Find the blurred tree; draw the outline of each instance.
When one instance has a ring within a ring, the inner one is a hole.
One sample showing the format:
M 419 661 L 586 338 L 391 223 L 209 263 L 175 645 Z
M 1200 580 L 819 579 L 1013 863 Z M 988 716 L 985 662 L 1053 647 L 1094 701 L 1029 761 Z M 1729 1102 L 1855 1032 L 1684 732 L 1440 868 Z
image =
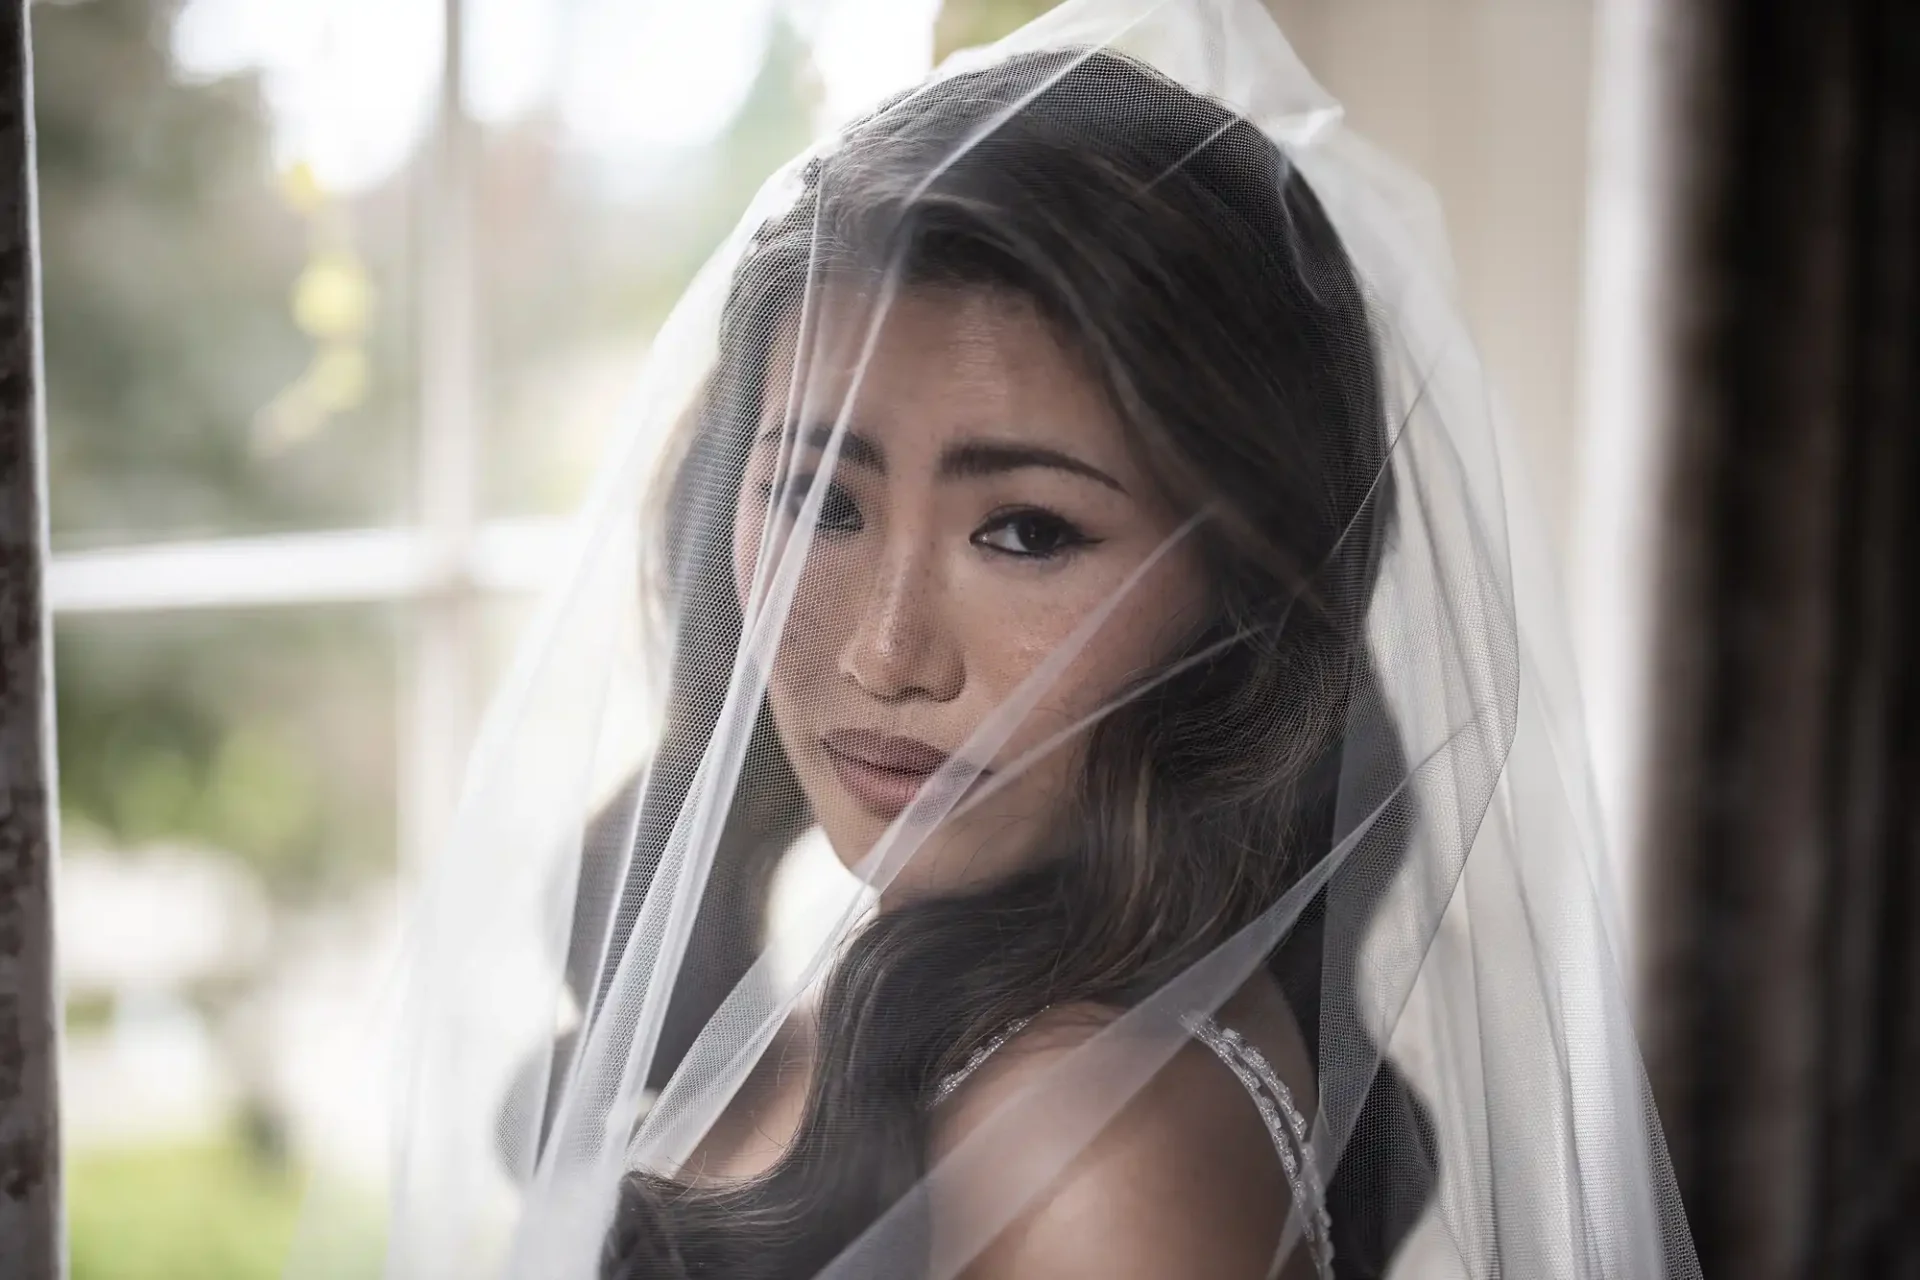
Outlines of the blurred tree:
M 256 425 L 260 414 L 309 362 L 310 343 L 295 322 L 293 294 L 308 259 L 307 226 L 285 200 L 271 165 L 263 106 L 251 75 L 198 84 L 179 81 L 168 50 L 175 5 L 167 0 L 85 0 L 36 6 L 34 39 L 54 527 L 62 543 L 120 541 L 139 535 L 225 532 L 390 520 L 403 483 L 407 388 L 402 326 L 385 324 L 372 401 L 299 449 L 268 448 Z M 354 211 L 362 236 L 387 252 L 376 277 L 401 278 L 404 202 L 381 192 Z
M 308 258 L 307 225 L 277 190 L 258 87 L 248 76 L 195 85 L 177 80 L 168 49 L 174 6 L 161 0 L 84 0 L 35 6 L 34 31 L 52 506 L 56 540 L 65 543 L 360 521 L 392 510 L 407 398 L 400 327 L 388 324 L 376 397 L 314 438 L 278 452 L 261 448 L 256 416 L 309 365 L 313 349 L 294 318 L 294 292 Z M 56 656 L 63 807 L 76 836 L 116 847 L 166 840 L 225 849 L 251 862 L 283 897 L 390 861 L 393 841 L 391 643 L 389 620 L 329 611 L 274 618 L 113 618 L 61 622 Z M 398 223 L 385 193 L 357 212 L 376 227 Z
M 253 76 L 184 82 L 169 53 L 176 0 L 84 0 L 37 6 L 34 36 L 45 272 L 53 521 L 63 544 L 390 521 L 403 514 L 412 400 L 405 305 L 410 206 L 407 174 L 347 203 L 272 169 L 267 113 Z M 279 614 L 71 619 L 59 626 L 57 657 L 63 806 L 76 836 L 121 848 L 172 840 L 228 851 L 251 864 L 280 898 L 299 898 L 391 865 L 395 830 L 394 618 L 382 610 L 300 610 Z M 652 187 L 619 198 L 568 157 L 550 118 L 492 131 L 483 139 L 479 197 L 484 403 L 491 415 L 514 398 L 517 379 L 613 337 L 641 346 L 768 171 L 805 144 L 812 101 L 806 47 L 777 20 L 761 72 L 735 120 L 713 145 L 675 161 Z M 487 436 L 482 453 L 489 511 L 566 508 L 581 477 L 554 473 L 551 419 L 536 412 Z M 330 333 L 329 301 L 372 340 L 370 395 L 364 406 L 291 431 L 266 413 L 314 371 L 315 339 Z M 344 227 L 374 287 L 327 288 Z
M 69 619 L 57 626 L 56 654 L 62 806 L 71 845 L 133 850 L 152 845 L 183 844 L 239 857 L 282 901 L 304 901 L 355 885 L 392 867 L 395 836 L 395 621 L 388 609 L 332 609 Z
M 944 0 L 937 19 L 935 34 L 935 56 L 937 61 L 958 49 L 991 43 L 1058 5 L 1059 0 Z

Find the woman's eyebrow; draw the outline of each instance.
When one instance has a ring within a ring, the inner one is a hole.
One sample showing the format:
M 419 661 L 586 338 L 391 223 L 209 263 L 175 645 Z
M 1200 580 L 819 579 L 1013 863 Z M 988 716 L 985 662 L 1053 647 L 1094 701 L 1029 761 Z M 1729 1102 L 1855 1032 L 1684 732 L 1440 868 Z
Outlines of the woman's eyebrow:
M 1127 492 L 1124 486 L 1104 471 L 1068 454 L 1042 446 L 986 441 L 966 441 L 951 446 L 942 452 L 939 469 L 941 476 L 948 478 L 968 478 L 992 475 L 1020 469 L 1037 467 L 1060 470 L 1086 477 L 1122 494 Z
M 1124 495 L 1128 490 L 1110 474 L 1069 454 L 1047 447 L 1004 442 L 976 440 L 957 443 L 942 450 L 938 474 L 947 479 L 984 477 L 1026 468 L 1043 468 L 1059 470 L 1087 478 Z M 843 433 L 840 451 L 842 461 L 886 474 L 884 453 L 873 441 L 852 431 Z M 790 425 L 775 425 L 762 432 L 757 443 L 773 443 L 785 438 L 803 438 L 807 447 L 824 449 L 833 435 L 832 427 L 819 423 L 802 431 Z
M 886 470 L 884 455 L 878 446 L 870 440 L 852 431 L 843 433 L 840 449 L 840 459 L 848 463 L 868 468 L 884 475 Z M 799 439 L 803 436 L 807 447 L 825 449 L 833 434 L 832 426 L 824 424 L 813 425 L 802 432 L 795 424 L 777 424 L 762 431 L 755 444 L 773 443 L 784 439 Z

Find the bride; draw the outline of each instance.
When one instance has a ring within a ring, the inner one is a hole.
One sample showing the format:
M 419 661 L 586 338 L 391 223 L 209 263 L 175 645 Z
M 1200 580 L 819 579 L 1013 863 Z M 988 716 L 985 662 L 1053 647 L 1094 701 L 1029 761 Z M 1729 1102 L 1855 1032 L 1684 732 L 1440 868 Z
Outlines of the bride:
M 1403 179 L 1350 137 L 1253 0 L 1079 1 L 880 108 L 779 174 L 661 335 L 626 456 L 610 463 L 578 564 L 489 722 L 455 846 L 428 887 L 413 963 L 390 1274 L 675 1277 L 1662 1276 L 1696 1271 L 1620 996 L 1586 797 L 1577 713 L 1508 497 L 1485 388 Z M 848 872 L 783 939 L 770 905 L 820 839 Z

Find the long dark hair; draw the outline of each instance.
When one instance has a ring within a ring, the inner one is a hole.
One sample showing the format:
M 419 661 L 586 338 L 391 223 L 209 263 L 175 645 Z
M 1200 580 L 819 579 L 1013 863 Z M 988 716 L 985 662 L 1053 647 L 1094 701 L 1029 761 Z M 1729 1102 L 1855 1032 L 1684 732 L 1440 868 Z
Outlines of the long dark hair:
M 762 1177 L 708 1189 L 636 1174 L 625 1183 L 604 1269 L 619 1280 L 703 1275 L 749 1280 L 812 1275 L 925 1173 L 931 1091 L 994 1033 L 1053 1004 L 1129 1005 L 1183 971 L 1278 900 L 1333 842 L 1345 726 L 1374 694 L 1363 624 L 1392 523 L 1391 432 L 1363 290 L 1321 204 L 1282 150 L 1250 123 L 1133 62 L 1107 53 L 1028 54 L 948 79 L 887 106 L 806 170 L 802 199 L 761 231 L 731 285 L 719 363 L 665 508 L 670 606 L 681 635 L 665 741 L 648 776 L 626 901 L 637 904 L 712 730 L 741 624 L 731 564 L 732 515 L 764 395 L 776 342 L 788 339 L 813 272 L 866 264 L 907 284 L 1007 288 L 1033 301 L 1103 382 L 1136 447 L 1176 503 L 1210 512 L 1198 534 L 1215 610 L 1182 653 L 1211 655 L 1141 689 L 1090 731 L 1080 783 L 1039 864 L 993 884 L 887 911 L 852 940 L 821 997 L 817 1064 L 794 1143 Z M 774 860 L 808 822 L 805 802 L 763 708 L 652 1073 L 662 1083 L 758 948 L 765 883 Z M 1401 1079 L 1383 1062 L 1328 1194 L 1340 1275 L 1379 1274 L 1431 1187 L 1430 1131 Z M 1326 929 L 1323 892 L 1268 961 L 1318 1059 L 1323 1034 L 1364 1039 L 1343 998 L 1322 1007 L 1323 983 L 1352 981 L 1354 929 Z M 605 981 L 576 958 L 576 987 Z M 632 920 L 614 919 L 614 955 Z

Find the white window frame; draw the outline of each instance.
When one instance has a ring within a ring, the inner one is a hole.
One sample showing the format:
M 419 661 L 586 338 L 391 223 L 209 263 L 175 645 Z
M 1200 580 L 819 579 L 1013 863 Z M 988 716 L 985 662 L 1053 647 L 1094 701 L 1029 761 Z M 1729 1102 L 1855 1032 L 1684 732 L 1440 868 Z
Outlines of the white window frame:
M 481 520 L 478 510 L 477 466 L 480 450 L 473 238 L 475 126 L 466 108 L 463 78 L 464 0 L 443 0 L 440 92 L 423 172 L 416 334 L 420 355 L 414 523 L 402 526 L 132 545 L 54 555 L 48 570 L 47 602 L 56 618 L 224 609 L 394 603 L 412 606 L 417 620 L 404 661 L 399 846 L 402 865 L 414 865 L 439 846 L 457 793 L 478 714 L 480 604 L 485 598 L 536 593 L 545 587 L 565 545 L 566 521 L 555 518 Z

